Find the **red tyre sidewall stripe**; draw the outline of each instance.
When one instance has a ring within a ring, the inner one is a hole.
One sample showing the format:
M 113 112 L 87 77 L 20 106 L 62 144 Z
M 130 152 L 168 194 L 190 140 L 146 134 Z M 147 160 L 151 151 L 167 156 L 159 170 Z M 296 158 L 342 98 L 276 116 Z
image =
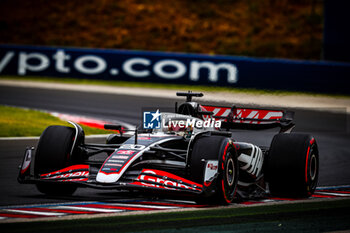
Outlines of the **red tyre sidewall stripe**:
M 225 171 L 224 167 L 226 156 L 227 150 L 230 144 L 229 142 L 228 142 L 225 147 L 224 152 L 222 158 L 222 180 L 221 185 L 222 183 L 222 189 L 225 201 L 229 204 L 230 202 L 231 204 L 231 200 L 228 199 L 226 195 L 224 183 Z
M 231 203 L 230 199 L 229 201 L 226 195 L 224 184 L 224 179 L 222 179 L 222 189 L 225 201 L 229 204 L 230 203 Z
M 307 152 L 306 160 L 305 171 L 305 181 L 307 185 L 308 179 L 308 173 L 307 175 L 308 167 L 308 161 L 310 149 L 310 147 L 309 145 Z
M 222 162 L 223 160 L 222 165 L 222 169 L 224 172 L 224 166 L 226 153 L 229 145 L 229 143 L 227 143 L 227 145 L 225 147 L 224 152 L 222 158 Z
M 316 139 L 312 138 L 309 143 L 310 143 L 307 151 L 306 161 L 305 170 L 305 181 L 307 185 L 308 179 L 308 171 L 307 173 L 308 169 L 308 160 L 311 147 L 315 141 L 315 140 Z

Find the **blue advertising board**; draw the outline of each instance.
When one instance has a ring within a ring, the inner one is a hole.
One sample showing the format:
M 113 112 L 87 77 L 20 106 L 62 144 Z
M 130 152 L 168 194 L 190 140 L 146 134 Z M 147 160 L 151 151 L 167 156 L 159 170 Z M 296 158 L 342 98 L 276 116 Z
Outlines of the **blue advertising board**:
M 314 61 L 304 61 L 277 59 L 251 58 L 235 56 L 229 56 L 189 54 L 158 52 L 151 52 L 105 49 L 92 49 L 34 46 L 0 45 L 0 75 L 38 76 L 69 77 L 89 79 L 95 79 L 129 81 L 177 84 L 218 86 L 232 87 L 300 91 L 350 94 L 349 88 L 350 80 L 350 63 Z

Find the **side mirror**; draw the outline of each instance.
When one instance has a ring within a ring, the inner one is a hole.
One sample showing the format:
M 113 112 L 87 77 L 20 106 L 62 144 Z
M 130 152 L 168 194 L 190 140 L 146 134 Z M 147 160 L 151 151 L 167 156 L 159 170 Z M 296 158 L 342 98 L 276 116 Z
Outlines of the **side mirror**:
M 104 125 L 104 129 L 109 130 L 117 130 L 121 131 L 122 130 L 122 126 L 120 125 L 106 124 Z

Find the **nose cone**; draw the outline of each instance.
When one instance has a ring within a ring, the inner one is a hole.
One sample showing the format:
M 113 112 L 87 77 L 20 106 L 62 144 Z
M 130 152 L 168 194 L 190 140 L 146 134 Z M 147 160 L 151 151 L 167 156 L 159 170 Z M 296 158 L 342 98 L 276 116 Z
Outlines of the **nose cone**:
M 110 173 L 108 174 L 102 171 L 99 171 L 98 175 L 97 173 L 96 181 L 102 183 L 114 183 L 118 181 L 121 176 L 121 174 L 114 173 Z

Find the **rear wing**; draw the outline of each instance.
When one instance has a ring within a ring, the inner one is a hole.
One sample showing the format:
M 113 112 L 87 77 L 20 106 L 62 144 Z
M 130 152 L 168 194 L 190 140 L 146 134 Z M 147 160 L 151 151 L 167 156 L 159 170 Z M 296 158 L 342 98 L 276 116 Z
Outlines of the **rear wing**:
M 229 130 L 230 129 L 255 129 L 253 130 L 268 129 L 277 127 L 281 128 L 280 132 L 287 132 L 291 130 L 295 125 L 293 122 L 294 112 L 290 111 L 276 110 L 269 109 L 249 108 L 243 108 L 234 106 L 230 107 L 216 106 L 204 105 L 200 105 L 200 109 L 205 114 L 201 114 L 203 119 L 213 118 L 222 121 L 221 128 Z
M 293 122 L 294 112 L 290 111 L 276 110 L 270 109 L 248 108 L 237 107 L 234 105 L 231 107 L 218 106 L 204 105 L 200 105 L 196 102 L 192 102 L 192 97 L 202 97 L 203 93 L 195 93 L 191 91 L 186 92 L 176 92 L 177 96 L 182 96 L 186 97 L 186 102 L 179 106 L 179 109 L 176 102 L 175 107 L 175 112 L 200 118 L 204 120 L 213 119 L 222 121 L 221 128 L 226 130 L 235 129 L 252 129 L 256 130 L 280 127 L 280 132 L 289 132 L 293 129 L 295 125 Z

